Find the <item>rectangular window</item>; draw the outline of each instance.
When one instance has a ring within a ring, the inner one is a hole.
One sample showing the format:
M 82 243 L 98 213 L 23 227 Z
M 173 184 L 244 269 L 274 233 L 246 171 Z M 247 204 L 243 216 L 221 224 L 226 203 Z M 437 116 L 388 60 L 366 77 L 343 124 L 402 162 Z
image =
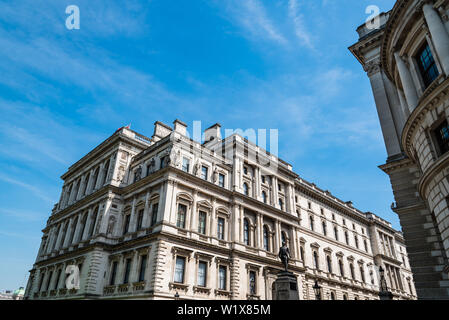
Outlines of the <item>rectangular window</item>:
M 219 240 L 224 240 L 224 228 L 225 222 L 224 218 L 219 217 L 217 221 L 217 235 Z
M 181 228 L 185 228 L 185 220 L 186 216 L 187 208 L 185 205 L 181 204 L 179 204 L 178 208 L 177 223 L 177 227 Z
M 175 271 L 174 280 L 175 283 L 184 283 L 184 279 L 185 263 L 185 258 L 183 257 L 179 257 L 179 255 L 176 259 Z
M 126 260 L 125 267 L 125 271 L 123 283 L 126 284 L 129 282 L 129 278 L 131 266 L 131 259 L 129 258 L 127 259 Z
M 437 77 L 438 77 L 439 73 L 429 45 L 426 43 L 420 50 L 416 59 L 418 63 L 419 69 L 426 89 Z
M 206 219 L 207 215 L 206 212 L 200 211 L 199 212 L 198 228 L 198 232 L 201 234 L 206 234 Z
M 207 263 L 202 261 L 200 261 L 198 265 L 198 278 L 197 280 L 198 286 L 205 287 L 206 287 L 206 281 L 207 267 Z
M 223 174 L 219 174 L 219 186 L 224 188 L 225 186 L 225 176 Z
M 49 288 L 53 274 L 52 270 L 51 272 L 50 270 L 49 276 L 47 281 L 46 290 L 47 291 L 48 291 L 50 287 Z
M 188 173 L 189 171 L 190 166 L 190 162 L 189 159 L 185 158 L 183 158 L 182 169 L 184 171 Z
M 116 274 L 117 272 L 118 262 L 116 261 L 114 261 L 112 267 L 110 281 L 110 285 L 115 285 Z
M 142 210 L 139 210 L 138 215 L 137 226 L 137 230 L 141 230 L 142 228 L 143 217 L 144 213 L 144 209 L 140 209 Z
M 256 273 L 254 271 L 250 271 L 249 274 L 249 286 L 251 296 L 256 294 Z
M 435 138 L 437 144 L 437 148 L 438 148 L 437 152 L 440 156 L 447 152 L 449 149 L 449 128 L 447 120 L 444 120 L 437 128 L 433 130 L 433 134 Z
M 205 180 L 207 180 L 208 176 L 208 168 L 204 166 L 202 166 L 201 171 L 201 178 Z
M 227 289 L 226 282 L 227 284 L 226 278 L 227 274 L 227 270 L 226 266 L 221 266 L 220 264 L 219 269 L 219 289 L 222 290 L 227 290 Z
M 147 255 L 142 255 L 141 258 L 140 270 L 139 275 L 139 282 L 141 282 L 145 280 L 145 275 L 147 259 Z
M 128 215 L 125 215 L 125 219 L 124 224 L 123 234 L 124 234 L 128 233 L 130 220 L 130 214 L 126 214 Z
M 58 285 L 61 277 L 62 271 L 62 269 L 59 269 L 57 276 L 56 281 L 54 285 L 54 289 L 58 289 Z
M 154 203 L 156 204 L 153 204 L 152 211 L 151 226 L 155 225 L 155 224 L 157 220 L 158 207 L 158 203 Z

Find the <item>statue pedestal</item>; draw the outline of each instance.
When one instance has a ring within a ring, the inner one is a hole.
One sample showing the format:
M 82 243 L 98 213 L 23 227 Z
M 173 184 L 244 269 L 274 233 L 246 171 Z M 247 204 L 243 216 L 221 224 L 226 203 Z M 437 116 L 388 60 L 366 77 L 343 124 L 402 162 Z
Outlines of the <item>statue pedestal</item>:
M 277 278 L 274 283 L 274 291 L 273 300 L 299 300 L 298 287 L 296 276 L 292 272 L 283 271 L 277 274 Z

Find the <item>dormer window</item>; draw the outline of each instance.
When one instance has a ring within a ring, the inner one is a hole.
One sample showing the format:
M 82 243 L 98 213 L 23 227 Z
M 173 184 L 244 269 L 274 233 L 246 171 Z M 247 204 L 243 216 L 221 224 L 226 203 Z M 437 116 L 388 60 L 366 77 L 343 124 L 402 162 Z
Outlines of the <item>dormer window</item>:
M 420 73 L 426 89 L 437 77 L 438 77 L 439 73 L 429 45 L 426 42 L 418 52 L 418 54 L 416 58 Z

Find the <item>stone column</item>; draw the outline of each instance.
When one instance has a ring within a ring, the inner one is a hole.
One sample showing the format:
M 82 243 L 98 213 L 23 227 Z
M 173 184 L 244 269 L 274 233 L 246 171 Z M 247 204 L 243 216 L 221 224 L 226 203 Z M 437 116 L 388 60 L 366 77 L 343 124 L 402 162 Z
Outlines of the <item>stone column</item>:
M 272 206 L 274 206 L 276 208 L 280 209 L 279 205 L 278 188 L 278 181 L 277 177 L 273 175 L 272 178 L 272 183 L 273 199 Z
M 281 233 L 281 229 L 280 222 L 281 221 L 277 220 L 275 222 L 275 241 L 276 241 L 274 253 L 278 253 L 281 246 L 282 246 Z
M 99 167 L 97 179 L 96 184 L 94 187 L 95 190 L 97 190 L 102 187 L 102 183 L 104 172 L 104 163 L 101 163 Z
M 150 214 L 149 201 L 150 193 L 148 190 L 145 196 L 144 217 L 143 215 L 142 227 L 145 228 L 149 227 L 150 223 Z
M 195 189 L 193 192 L 193 201 L 191 207 L 191 214 L 190 224 L 187 224 L 187 220 L 186 222 L 186 226 L 191 230 L 196 232 L 198 229 L 198 221 L 197 206 L 198 190 Z
M 217 233 L 216 214 L 216 200 L 214 197 L 212 200 L 211 219 L 210 225 L 209 236 L 216 237 L 217 237 Z M 207 230 L 206 231 L 207 233 Z
M 235 242 L 239 242 L 239 209 L 238 205 L 233 205 L 231 214 L 232 214 L 230 223 L 228 223 L 229 227 L 229 229 L 233 229 L 231 230 L 230 239 L 228 240 Z
M 239 207 L 239 233 L 240 237 L 239 238 L 239 242 L 243 243 L 242 242 L 244 241 L 244 237 L 243 232 L 244 232 L 243 228 L 244 216 L 244 209 L 240 204 Z
M 394 54 L 399 73 L 404 91 L 409 110 L 412 112 L 415 108 L 417 106 L 418 100 L 417 92 L 409 69 L 403 59 L 400 57 L 399 52 L 395 52 Z
M 136 212 L 136 206 L 137 198 L 135 195 L 133 198 L 131 212 L 130 221 L 128 229 L 128 232 L 132 232 L 136 231 L 136 215 L 135 210 Z
M 74 219 L 73 217 L 69 220 L 68 224 L 69 223 L 66 234 L 64 239 L 62 239 L 62 246 L 60 247 L 64 248 L 68 246 L 69 245 L 68 241 L 69 242 L 71 231 L 74 226 L 73 225 Z
M 257 218 L 257 226 L 256 224 L 257 230 L 256 234 L 257 240 L 257 247 L 259 248 L 263 248 L 263 233 L 262 228 L 263 230 L 262 214 L 258 212 L 257 215 L 256 220 Z
M 255 198 L 258 200 L 262 199 L 261 198 L 261 186 L 260 171 L 259 167 L 255 166 L 254 168 L 255 180 Z
M 78 191 L 76 196 L 76 200 L 79 200 L 82 196 L 82 189 L 84 189 L 84 184 L 86 183 L 85 180 L 86 176 L 84 175 L 82 175 L 80 179 L 79 184 Z
M 439 15 L 431 3 L 425 3 L 423 6 L 423 11 L 425 19 L 429 28 L 430 33 L 432 37 L 433 43 L 442 66 L 442 68 L 446 75 L 449 75 L 449 35 L 446 30 L 444 25 Z

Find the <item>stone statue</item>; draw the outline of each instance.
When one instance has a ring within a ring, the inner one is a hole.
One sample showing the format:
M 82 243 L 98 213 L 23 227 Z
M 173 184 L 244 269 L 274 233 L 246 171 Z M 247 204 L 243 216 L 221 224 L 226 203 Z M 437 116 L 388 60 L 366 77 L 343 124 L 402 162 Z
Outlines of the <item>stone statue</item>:
M 290 254 L 289 249 L 284 241 L 282 244 L 282 246 L 279 250 L 279 257 L 281 260 L 284 266 L 286 272 L 288 272 L 288 263 L 290 258 Z

